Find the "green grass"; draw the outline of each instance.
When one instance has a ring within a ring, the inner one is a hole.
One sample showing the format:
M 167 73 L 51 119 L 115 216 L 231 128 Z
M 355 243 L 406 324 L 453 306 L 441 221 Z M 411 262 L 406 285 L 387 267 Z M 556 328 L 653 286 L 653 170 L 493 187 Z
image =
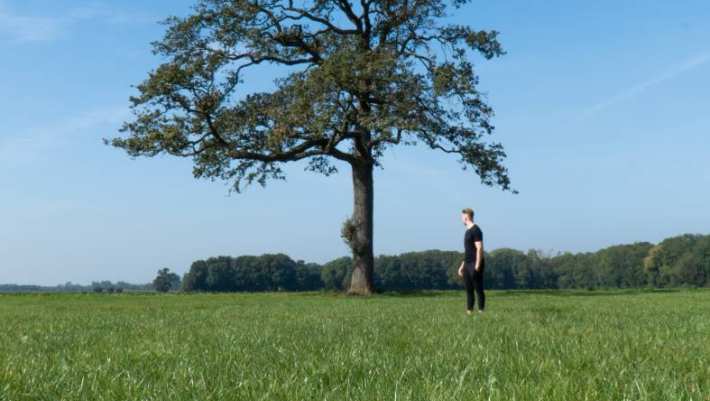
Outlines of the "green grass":
M 316 294 L 159 295 L 0 295 L 0 400 L 368 400 L 710 400 L 710 291 L 641 292 L 489 292 L 489 310 L 483 315 L 465 316 L 463 291 L 409 295 L 389 295 L 361 298 Z

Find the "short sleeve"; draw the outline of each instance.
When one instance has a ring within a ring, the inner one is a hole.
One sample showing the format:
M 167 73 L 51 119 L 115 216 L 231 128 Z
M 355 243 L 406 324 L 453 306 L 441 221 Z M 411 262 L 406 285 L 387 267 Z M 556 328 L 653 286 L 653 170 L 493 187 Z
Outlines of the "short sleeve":
M 483 234 L 479 227 L 476 227 L 476 228 L 473 233 L 472 238 L 473 236 L 473 242 L 483 241 Z

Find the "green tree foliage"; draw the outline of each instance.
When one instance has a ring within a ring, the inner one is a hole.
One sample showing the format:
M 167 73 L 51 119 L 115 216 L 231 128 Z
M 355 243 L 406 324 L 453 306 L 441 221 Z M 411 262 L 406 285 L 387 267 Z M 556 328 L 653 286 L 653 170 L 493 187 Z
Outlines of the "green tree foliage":
M 153 286 L 156 291 L 161 292 L 167 292 L 172 290 L 176 290 L 180 288 L 181 281 L 180 277 L 176 274 L 172 272 L 167 268 L 164 268 L 159 270 L 156 277 L 153 282 Z
M 188 272 L 184 275 L 182 283 L 182 289 L 185 291 L 202 291 L 207 289 L 207 278 L 208 268 L 207 261 L 201 260 L 193 262 Z
M 225 256 L 215 257 L 202 261 L 195 261 L 183 279 L 183 287 L 184 291 L 202 291 L 221 292 L 244 291 L 278 291 L 304 289 L 298 285 L 305 285 L 313 287 L 313 265 L 298 264 L 286 255 L 280 254 L 269 254 L 260 256 L 241 256 L 236 258 Z M 302 271 L 299 277 L 298 270 Z
M 657 287 L 687 285 L 694 286 L 703 286 L 710 282 L 710 236 L 687 234 L 666 239 L 652 248 L 644 260 L 645 272 L 649 280 L 649 284 Z
M 323 283 L 321 280 L 321 266 L 314 263 L 306 263 L 303 261 L 298 261 L 295 268 L 295 284 L 294 289 L 299 290 L 308 291 L 317 290 L 323 288 Z
M 614 288 L 625 288 L 642 287 L 647 284 L 647 278 L 644 271 L 643 259 L 647 256 L 653 245 L 649 243 L 634 243 L 636 244 L 614 246 L 603 249 L 597 252 L 596 260 L 599 285 L 603 287 Z
M 379 256 L 375 262 L 375 278 L 378 288 L 390 290 L 403 291 L 427 289 L 445 289 L 457 287 L 455 282 L 451 280 L 450 273 L 454 274 L 462 255 L 458 252 L 432 251 L 406 253 L 396 256 Z
M 576 254 L 568 253 L 549 259 L 550 266 L 558 277 L 558 288 L 596 288 L 598 284 L 597 280 L 596 265 L 596 255 L 593 253 L 580 253 Z
M 485 263 L 484 280 L 491 284 L 491 288 L 510 289 L 518 288 L 518 283 L 523 280 L 526 261 L 525 254 L 519 251 L 511 249 L 498 249 L 489 254 Z
M 347 288 L 347 284 L 350 277 L 352 265 L 352 259 L 349 257 L 342 257 L 329 262 L 324 265 L 321 270 L 321 278 L 324 288 L 328 290 L 332 290 L 341 291 Z

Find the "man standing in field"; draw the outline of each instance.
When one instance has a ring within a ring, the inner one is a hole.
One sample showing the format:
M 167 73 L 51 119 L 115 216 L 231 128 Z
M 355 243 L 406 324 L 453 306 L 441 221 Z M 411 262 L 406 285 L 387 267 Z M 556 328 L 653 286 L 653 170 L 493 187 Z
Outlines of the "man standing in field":
M 483 275 L 485 266 L 485 262 L 483 252 L 483 235 L 481 229 L 474 222 L 474 213 L 472 209 L 468 208 L 462 210 L 462 220 L 467 229 L 464 236 L 464 243 L 465 257 L 458 270 L 458 276 L 463 277 L 467 300 L 466 313 L 470 315 L 474 311 L 475 298 L 478 298 L 478 308 L 479 312 L 483 312 L 485 305 L 485 298 L 483 282 Z M 474 298 L 474 290 L 476 294 Z

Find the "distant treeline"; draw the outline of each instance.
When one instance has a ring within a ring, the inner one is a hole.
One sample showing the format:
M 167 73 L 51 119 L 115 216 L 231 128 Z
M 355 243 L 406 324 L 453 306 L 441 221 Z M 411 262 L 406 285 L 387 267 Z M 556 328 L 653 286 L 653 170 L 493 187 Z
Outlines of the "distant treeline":
M 710 287 L 710 236 L 687 234 L 667 239 L 656 245 L 644 242 L 627 245 L 612 246 L 593 253 L 566 253 L 551 255 L 533 250 L 526 252 L 510 249 L 498 249 L 486 254 L 485 283 L 489 289 L 582 289 L 660 287 Z M 137 284 L 103 281 L 84 286 L 71 283 L 55 286 L 15 285 L 0 285 L 0 292 L 100 292 L 149 291 L 162 286 L 166 291 L 180 288 L 187 292 L 202 291 L 209 292 L 345 290 L 349 282 L 352 262 L 349 257 L 338 258 L 323 265 L 294 260 L 283 254 L 268 254 L 263 256 L 215 257 L 194 262 L 180 283 L 179 277 L 162 268 L 153 284 Z M 375 263 L 375 282 L 377 289 L 385 291 L 404 291 L 428 289 L 454 289 L 462 287 L 462 282 L 455 273 L 463 257 L 461 252 L 430 250 L 393 256 L 383 255 L 377 257 Z
M 699 286 L 710 286 L 710 236 L 688 234 L 667 239 L 656 245 L 647 242 L 614 246 L 592 253 L 570 253 L 547 255 L 535 250 L 524 252 L 511 249 L 498 249 L 486 254 L 485 282 L 488 289 L 576 289 Z M 350 278 L 351 258 L 343 257 L 321 265 L 293 260 L 284 254 L 269 254 L 260 256 L 216 257 L 194 262 L 182 281 L 182 290 L 187 291 L 231 292 L 238 291 L 279 291 L 344 290 Z M 396 291 L 461 288 L 463 284 L 455 273 L 463 256 L 460 252 L 431 250 L 391 256 L 383 255 L 375 259 L 375 284 L 379 290 Z
M 0 284 L 0 293 L 23 293 L 40 292 L 44 293 L 61 292 L 105 292 L 110 293 L 115 292 L 134 291 L 153 291 L 152 284 L 133 284 L 121 281 L 117 282 L 105 281 L 96 281 L 88 285 L 82 285 L 69 282 L 55 286 L 22 285 L 10 284 Z

